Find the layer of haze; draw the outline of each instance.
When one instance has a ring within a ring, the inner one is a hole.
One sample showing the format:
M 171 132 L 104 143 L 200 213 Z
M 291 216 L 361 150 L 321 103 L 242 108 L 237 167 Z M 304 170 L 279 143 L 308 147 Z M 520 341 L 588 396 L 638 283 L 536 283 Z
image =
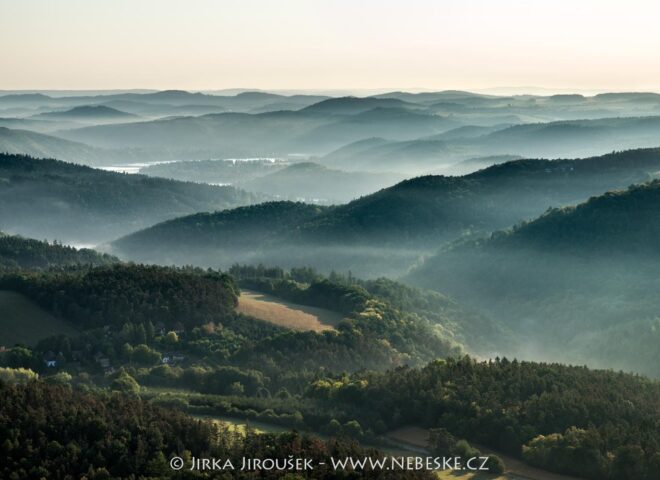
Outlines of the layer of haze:
M 0 89 L 178 88 L 191 90 L 236 87 L 275 89 L 478 88 L 513 86 L 540 86 L 556 90 L 660 90 L 660 2 L 635 0 L 624 2 L 605 0 L 564 1 L 470 0 L 425 1 L 359 0 L 187 0 L 57 0 L 0 0 L 0 63 L 2 70 Z

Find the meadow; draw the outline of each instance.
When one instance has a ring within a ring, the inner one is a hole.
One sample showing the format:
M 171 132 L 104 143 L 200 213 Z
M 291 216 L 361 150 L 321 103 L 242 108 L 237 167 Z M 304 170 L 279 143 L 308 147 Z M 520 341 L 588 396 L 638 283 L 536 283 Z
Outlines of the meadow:
M 273 296 L 250 290 L 243 290 L 240 296 L 237 311 L 246 315 L 283 327 L 303 331 L 309 331 L 320 332 L 333 329 L 342 318 L 341 314 L 326 309 L 302 305 L 286 301 Z

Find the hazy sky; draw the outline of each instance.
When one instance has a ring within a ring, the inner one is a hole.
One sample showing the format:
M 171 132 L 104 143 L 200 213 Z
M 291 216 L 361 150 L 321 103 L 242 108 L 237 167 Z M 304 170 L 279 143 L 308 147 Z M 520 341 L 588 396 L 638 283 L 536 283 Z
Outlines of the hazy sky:
M 147 88 L 216 89 L 238 87 L 279 89 L 384 88 L 473 89 L 504 86 L 540 86 L 558 89 L 660 90 L 660 3 L 656 0 L 445 0 L 180 0 L 0 0 L 0 89 L 84 89 Z

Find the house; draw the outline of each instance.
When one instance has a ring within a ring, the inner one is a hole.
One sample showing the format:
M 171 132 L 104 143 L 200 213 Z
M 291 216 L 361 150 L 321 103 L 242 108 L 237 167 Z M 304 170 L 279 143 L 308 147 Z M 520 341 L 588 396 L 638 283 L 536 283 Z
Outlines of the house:
M 172 330 L 173 331 L 178 335 L 185 333 L 185 329 L 184 325 L 180 322 L 176 322 Z
M 161 362 L 164 364 L 171 365 L 172 365 L 185 360 L 185 356 L 179 353 L 167 353 L 162 356 Z
M 54 352 L 50 351 L 49 351 L 44 354 L 42 358 L 47 368 L 53 368 L 57 366 L 57 357 Z
M 154 330 L 156 334 L 160 335 L 164 335 L 166 332 L 166 328 L 165 324 L 161 321 L 158 321 L 154 326 Z
M 110 359 L 102 354 L 101 352 L 97 352 L 94 356 L 94 359 L 98 365 L 99 364 L 102 368 L 106 369 L 110 367 Z

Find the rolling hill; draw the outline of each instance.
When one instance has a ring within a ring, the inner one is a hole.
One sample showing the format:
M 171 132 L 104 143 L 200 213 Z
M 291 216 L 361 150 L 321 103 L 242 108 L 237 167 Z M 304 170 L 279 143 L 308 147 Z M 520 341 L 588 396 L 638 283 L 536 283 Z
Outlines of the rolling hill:
M 307 204 L 291 202 L 269 202 L 212 213 L 201 213 L 171 220 L 121 238 L 112 243 L 112 251 L 119 252 L 126 257 L 141 258 L 151 262 L 157 259 L 163 263 L 188 263 L 203 264 L 207 262 L 216 266 L 227 267 L 235 262 L 246 261 L 249 256 L 256 255 L 270 244 L 285 236 L 289 228 L 317 215 L 326 208 Z M 157 249 L 147 248 L 145 240 L 159 238 Z M 167 248 L 167 252 L 160 248 Z
M 468 236 L 503 228 L 540 215 L 550 207 L 573 204 L 609 190 L 648 180 L 660 167 L 660 151 L 652 149 L 624 152 L 582 160 L 523 160 L 504 163 L 463 177 L 426 176 L 408 180 L 343 205 L 322 209 L 306 208 L 309 215 L 288 219 L 275 230 L 267 228 L 248 234 L 244 245 L 234 246 L 235 261 L 260 261 L 286 266 L 308 264 L 324 269 L 352 270 L 363 275 L 400 274 L 422 254 L 431 252 L 442 244 L 462 236 Z M 223 237 L 232 238 L 243 231 L 223 222 L 211 228 L 197 216 L 181 218 L 129 236 L 113 244 L 113 251 L 125 257 L 147 261 L 223 265 L 219 258 L 228 259 L 230 249 Z M 239 217 L 248 216 L 257 231 L 265 215 L 281 214 L 287 203 L 272 203 L 268 208 L 240 210 Z M 269 242 L 252 246 L 252 238 L 263 238 Z
M 656 95 L 631 93 L 608 96 L 492 96 L 453 91 L 412 94 L 399 92 L 370 97 L 329 97 L 317 95 L 282 95 L 265 92 L 242 92 L 236 95 L 217 95 L 172 90 L 158 92 L 68 96 L 22 95 L 0 96 L 0 126 L 43 132 L 99 149 L 94 156 L 105 158 L 137 158 L 141 160 L 196 160 L 210 158 L 288 157 L 291 153 L 305 157 L 326 156 L 327 166 L 358 171 L 396 171 L 407 175 L 429 173 L 447 166 L 446 173 L 463 174 L 463 169 L 452 170 L 451 165 L 466 159 L 506 154 L 527 157 L 587 157 L 621 149 L 658 146 L 660 103 Z M 10 151 L 54 156 L 70 161 L 90 163 L 90 153 L 36 151 L 15 149 Z M 141 117 L 109 118 L 91 120 L 91 108 L 106 109 L 106 117 L 114 110 Z M 365 144 L 351 145 L 375 137 L 383 138 L 386 143 L 365 148 Z
M 56 335 L 67 335 L 74 336 L 79 333 L 70 323 L 55 316 L 37 305 L 23 295 L 12 291 L 0 290 L 0 309 L 3 313 L 0 317 L 0 346 L 10 347 L 16 344 L 34 345 L 41 339 Z
M 346 202 L 389 186 L 402 180 L 403 175 L 390 173 L 348 172 L 327 168 L 319 164 L 308 162 L 294 164 L 257 178 L 244 182 L 240 182 L 236 185 L 246 190 L 265 194 L 284 199 L 299 200 L 316 203 L 335 203 Z
M 21 155 L 1 154 L 0 159 L 0 226 L 5 231 L 35 238 L 47 238 L 80 244 L 96 244 L 129 232 L 175 217 L 201 211 L 217 210 L 254 202 L 259 197 L 230 187 L 224 187 L 182 182 L 138 175 L 127 175 L 103 171 L 47 159 L 37 159 Z
M 411 140 L 419 137 L 437 134 L 457 126 L 455 121 L 443 117 L 397 108 L 377 108 L 352 115 L 338 115 L 310 110 L 269 112 L 258 114 L 236 113 L 223 113 L 190 117 L 170 118 L 128 124 L 95 126 L 57 132 L 63 138 L 105 148 L 139 148 L 155 150 L 180 152 L 181 158 L 199 158 L 203 151 L 208 155 L 223 158 L 284 156 L 292 153 L 323 154 L 357 140 L 369 137 L 379 136 L 397 140 Z
M 159 177 L 171 178 L 176 180 L 215 184 L 234 184 L 238 182 L 248 182 L 252 179 L 265 176 L 280 170 L 290 165 L 288 161 L 276 159 L 253 159 L 242 161 L 227 159 L 215 159 L 211 160 L 181 161 L 168 162 L 150 165 L 139 169 L 141 174 Z
M 445 247 L 435 256 L 428 259 L 408 276 L 408 281 L 455 295 L 460 301 L 481 310 L 527 336 L 528 350 L 519 353 L 529 358 L 545 359 L 560 356 L 570 362 L 586 362 L 594 365 L 631 370 L 660 377 L 660 330 L 657 318 L 660 268 L 660 184 L 658 180 L 621 191 L 605 193 L 576 206 L 550 210 L 535 220 L 520 224 L 512 230 L 497 232 L 488 238 Z
M 168 149 L 179 152 L 189 152 L 187 158 L 199 159 L 204 157 L 192 153 L 197 152 L 212 152 L 212 156 L 229 158 L 244 157 L 272 156 L 278 152 L 289 153 L 288 144 L 292 136 L 301 135 L 321 125 L 332 121 L 331 117 L 299 112 L 273 112 L 255 115 L 243 113 L 225 113 L 204 115 L 196 117 L 180 117 L 120 125 L 95 126 L 60 132 L 61 137 L 104 148 L 138 148 L 162 150 Z
M 445 142 L 440 140 L 387 141 L 379 138 L 364 139 L 342 147 L 322 157 L 321 162 L 330 167 L 349 170 L 378 172 L 387 171 L 418 174 L 425 173 L 440 166 L 446 166 L 455 162 L 457 157 L 457 151 Z
M 504 119 L 497 126 L 481 127 L 471 123 L 436 134 L 405 141 L 394 141 L 390 136 L 387 141 L 365 138 L 328 153 L 321 159 L 323 163 L 336 168 L 376 171 L 383 170 L 423 174 L 443 168 L 447 174 L 464 174 L 464 168 L 455 164 L 471 158 L 510 155 L 528 158 L 573 158 L 594 156 L 627 149 L 659 147 L 660 117 L 655 116 L 641 117 L 601 118 L 564 121 L 527 123 L 511 126 L 501 125 L 515 123 Z M 464 122 L 471 122 L 471 118 L 464 118 Z
M 387 108 L 410 109 L 415 110 L 420 109 L 419 105 L 398 99 L 390 98 L 381 98 L 369 97 L 365 98 L 351 97 L 341 97 L 339 98 L 332 98 L 318 102 L 302 109 L 308 112 L 315 112 L 338 115 L 352 115 L 366 112 L 378 108 Z
M 57 243 L 49 243 L 37 240 L 4 234 L 0 231 L 0 270 L 20 268 L 25 269 L 44 269 L 52 267 L 61 267 L 77 265 L 85 265 L 96 266 L 105 265 L 118 262 L 117 258 L 88 249 L 78 249 Z
M 660 169 L 660 149 L 642 149 L 579 160 L 519 160 L 502 163 L 461 177 L 425 176 L 407 180 L 396 185 L 336 208 L 300 227 L 300 234 L 317 240 L 332 239 L 342 242 L 391 244 L 430 242 L 436 244 L 469 231 L 498 229 L 535 217 L 551 206 L 569 205 L 584 200 L 593 195 L 647 180 Z
M 34 116 L 31 118 L 55 120 L 81 121 L 86 122 L 105 122 L 112 121 L 114 122 L 129 121 L 137 119 L 136 115 L 128 113 L 103 105 L 85 105 L 76 107 L 63 111 L 55 111 L 45 112 Z
M 658 134 L 660 130 L 660 116 L 648 116 L 646 117 L 607 118 L 518 125 L 494 132 L 482 138 L 476 145 L 492 154 L 502 153 L 554 157 L 599 155 L 614 150 L 659 146 Z
M 15 154 L 23 154 L 35 157 L 54 158 L 61 158 L 69 161 L 92 165 L 97 164 L 105 164 L 123 158 L 124 161 L 131 158 L 130 153 L 123 156 L 120 153 L 88 146 L 82 143 L 66 140 L 53 136 L 26 130 L 0 127 L 0 152 Z
M 19 270 L 22 272 L 75 266 L 103 266 L 118 262 L 117 258 L 87 249 L 77 249 L 64 245 L 9 235 L 0 232 L 0 275 Z M 69 323 L 43 309 L 21 294 L 16 292 L 0 289 L 0 346 L 12 346 L 17 343 L 33 345 L 43 338 L 55 335 L 76 335 L 80 333 Z

